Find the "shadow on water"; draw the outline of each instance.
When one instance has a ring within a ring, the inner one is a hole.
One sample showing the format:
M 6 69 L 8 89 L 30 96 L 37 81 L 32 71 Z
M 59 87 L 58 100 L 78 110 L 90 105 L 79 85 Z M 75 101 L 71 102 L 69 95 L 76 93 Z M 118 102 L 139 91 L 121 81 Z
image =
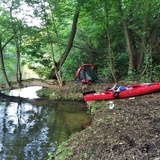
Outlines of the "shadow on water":
M 66 140 L 74 133 L 78 131 L 82 130 L 82 124 L 90 119 L 90 115 L 86 113 L 87 109 L 86 104 L 83 102 L 74 101 L 70 102 L 70 101 L 65 102 L 61 101 L 53 101 L 35 100 L 31 103 L 27 102 L 23 102 L 21 98 L 20 102 L 11 102 L 10 99 L 1 100 L 0 103 L 0 159 L 6 160 L 10 159 L 15 160 L 42 160 L 47 159 L 48 153 L 54 151 L 57 145 Z

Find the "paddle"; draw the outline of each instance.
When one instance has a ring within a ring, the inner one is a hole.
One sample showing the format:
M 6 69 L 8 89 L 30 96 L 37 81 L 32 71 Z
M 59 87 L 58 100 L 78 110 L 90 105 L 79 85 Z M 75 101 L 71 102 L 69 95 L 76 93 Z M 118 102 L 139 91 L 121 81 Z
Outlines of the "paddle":
M 87 95 L 88 94 L 92 94 L 97 92 L 94 90 L 93 91 L 83 92 L 83 96 Z

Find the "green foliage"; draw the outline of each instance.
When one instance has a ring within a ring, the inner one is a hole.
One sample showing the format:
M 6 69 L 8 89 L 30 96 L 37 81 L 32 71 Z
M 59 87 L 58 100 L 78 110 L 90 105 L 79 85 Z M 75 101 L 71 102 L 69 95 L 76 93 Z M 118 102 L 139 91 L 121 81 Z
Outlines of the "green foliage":
M 49 159 L 50 160 L 51 157 L 51 160 L 53 156 L 56 160 L 63 160 L 68 159 L 66 158 L 70 155 L 73 155 L 73 152 L 69 151 L 71 150 L 65 149 L 65 147 L 67 144 L 67 142 L 66 142 L 62 143 L 62 144 L 58 146 L 58 151 L 57 149 L 56 154 L 59 156 L 56 156 L 53 154 L 52 153 Z
M 124 78 L 128 73 L 127 74 L 128 70 L 128 57 L 127 53 L 118 53 L 116 56 L 115 60 L 116 62 L 115 66 L 116 70 L 116 75 L 118 79 Z
M 144 66 L 143 75 L 142 75 L 140 80 L 143 82 L 148 82 L 152 81 L 154 82 L 158 81 L 156 82 L 160 81 L 160 74 L 159 69 L 160 71 L 160 65 L 153 65 L 153 59 L 151 58 L 151 54 L 146 54 L 145 57 L 144 62 Z
M 62 1 L 54 0 L 46 2 L 30 1 L 25 1 L 26 5 L 30 6 L 33 10 L 33 15 L 30 15 L 31 18 L 40 19 L 42 24 L 35 26 L 27 23 L 25 16 L 29 18 L 27 13 L 24 13 L 24 19 L 18 19 L 18 15 L 21 11 L 21 2 L 14 0 L 13 5 L 14 21 L 11 21 L 7 4 L 4 0 L 1 4 L 5 3 L 5 7 L 0 4 L 0 36 L 2 43 L 2 47 L 14 34 L 12 26 L 14 26 L 20 39 L 20 49 L 22 64 L 28 64 L 30 68 L 37 72 L 40 77 L 47 77 L 53 67 L 53 60 L 54 58 L 57 62 L 65 51 L 69 39 L 75 8 L 78 2 L 81 9 L 76 34 L 72 48 L 61 70 L 63 80 L 73 80 L 77 70 L 83 63 L 91 63 L 97 67 L 100 77 L 112 82 L 113 78 L 110 71 L 109 46 L 108 42 L 110 41 L 111 50 L 113 54 L 112 61 L 114 68 L 115 75 L 118 80 L 125 79 L 125 80 L 134 79 L 144 81 L 159 81 L 159 66 L 160 60 L 159 44 L 158 40 L 160 36 L 160 31 L 157 29 L 159 25 L 159 1 L 155 0 L 147 1 L 141 0 L 137 2 L 136 0 L 130 1 L 122 1 L 122 10 L 133 51 L 134 69 L 132 73 L 128 69 L 129 59 L 124 32 L 117 6 L 117 2 L 90 0 L 86 1 L 82 0 L 78 1 L 72 0 L 67 1 L 63 0 Z M 3 51 L 3 53 L 7 74 L 10 78 L 14 77 L 16 65 L 16 53 L 14 41 L 11 41 Z M 144 37 L 144 42 L 143 55 L 141 67 L 137 70 L 137 67 L 142 49 L 142 40 Z M 53 45 L 53 52 L 51 48 L 51 42 Z M 48 29 L 49 35 L 46 33 Z
M 55 90 L 53 89 L 48 89 L 50 90 L 43 88 L 45 89 L 42 89 L 37 91 L 37 95 L 40 97 L 46 97 L 44 98 L 50 97 L 50 95 L 55 93 Z
M 157 65 L 153 67 L 151 72 L 152 76 L 152 80 L 155 82 L 159 82 L 160 80 L 160 71 L 159 73 L 160 69 L 160 65 Z

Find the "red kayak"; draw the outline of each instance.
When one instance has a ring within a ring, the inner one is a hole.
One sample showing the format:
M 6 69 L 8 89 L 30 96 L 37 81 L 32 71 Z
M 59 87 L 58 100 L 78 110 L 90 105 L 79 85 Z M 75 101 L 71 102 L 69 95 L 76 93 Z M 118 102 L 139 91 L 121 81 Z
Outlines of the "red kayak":
M 105 92 L 99 93 L 95 93 L 89 92 L 84 94 L 84 99 L 86 102 L 91 101 L 109 100 L 117 99 L 126 98 L 132 97 L 139 96 L 151 93 L 160 91 L 160 83 L 145 83 L 143 84 L 136 84 L 131 86 L 127 86 L 127 87 L 122 86 L 123 90 L 121 92 L 120 89 L 117 93 L 117 91 L 114 91 L 110 89 Z

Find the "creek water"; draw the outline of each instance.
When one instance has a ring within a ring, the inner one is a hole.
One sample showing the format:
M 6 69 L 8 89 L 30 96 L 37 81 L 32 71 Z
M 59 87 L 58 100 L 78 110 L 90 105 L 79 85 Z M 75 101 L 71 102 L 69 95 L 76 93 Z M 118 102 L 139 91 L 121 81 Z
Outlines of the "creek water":
M 66 141 L 70 136 L 76 132 L 82 130 L 83 123 L 89 120 L 90 116 L 87 112 L 87 108 L 85 102 L 73 101 L 49 101 L 37 99 L 36 93 L 35 91 L 40 88 L 35 88 L 31 87 L 23 90 L 15 91 L 10 92 L 11 95 L 15 95 L 30 98 L 30 101 L 24 101 L 21 99 L 16 98 L 16 100 L 12 99 L 13 100 L 7 99 L 0 100 L 0 160 L 46 160 L 49 152 L 54 152 L 57 146 L 64 141 Z

